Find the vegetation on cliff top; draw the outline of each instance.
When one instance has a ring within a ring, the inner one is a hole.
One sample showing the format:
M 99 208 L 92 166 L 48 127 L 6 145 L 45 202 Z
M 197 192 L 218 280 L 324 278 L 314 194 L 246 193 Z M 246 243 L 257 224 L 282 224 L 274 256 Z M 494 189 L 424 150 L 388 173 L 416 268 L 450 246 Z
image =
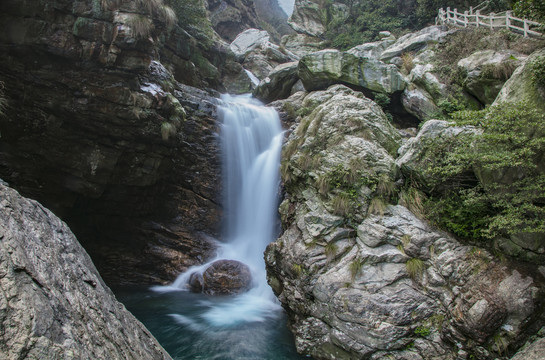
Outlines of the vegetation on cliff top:
M 458 140 L 456 144 L 444 143 L 429 169 L 431 174 L 446 179 L 462 176 L 472 169 L 476 173 L 478 181 L 464 185 L 454 182 L 438 193 L 434 194 L 428 204 L 429 217 L 445 228 L 464 238 L 476 239 L 510 235 L 521 232 L 534 233 L 545 233 L 545 197 L 543 193 L 545 186 L 545 174 L 540 166 L 545 152 L 545 115 L 524 102 L 514 104 L 503 104 L 480 111 L 464 111 L 452 114 L 457 125 L 472 125 L 482 129 L 482 135 L 476 135 Z
M 360 44 L 377 40 L 380 31 L 388 30 L 398 36 L 410 31 L 415 31 L 433 23 L 439 9 L 448 7 L 456 8 L 461 11 L 468 10 L 470 6 L 479 5 L 484 0 L 369 0 L 342 0 L 334 2 L 344 4 L 346 12 L 336 10 L 332 0 L 324 0 L 322 4 L 323 20 L 327 30 L 325 36 L 330 41 L 333 47 L 345 50 Z M 545 21 L 545 3 L 541 0 L 488 0 L 488 6 L 485 12 L 498 12 L 512 9 L 517 16 L 525 17 L 539 21 Z

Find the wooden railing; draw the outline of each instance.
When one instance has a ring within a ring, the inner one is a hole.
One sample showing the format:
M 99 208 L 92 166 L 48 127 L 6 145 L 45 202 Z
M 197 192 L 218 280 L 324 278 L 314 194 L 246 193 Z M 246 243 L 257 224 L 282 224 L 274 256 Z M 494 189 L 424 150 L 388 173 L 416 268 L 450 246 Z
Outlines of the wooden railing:
M 477 8 L 471 8 L 463 13 L 459 13 L 457 9 L 451 10 L 449 6 L 447 9 L 439 9 L 436 19 L 436 24 L 450 24 L 463 27 L 473 26 L 477 27 L 484 27 L 492 29 L 503 28 L 507 28 L 512 31 L 521 34 L 525 37 L 540 37 L 544 35 L 545 26 L 537 22 L 514 17 L 510 11 L 497 14 L 491 13 L 487 15 L 481 14 L 481 9 Z

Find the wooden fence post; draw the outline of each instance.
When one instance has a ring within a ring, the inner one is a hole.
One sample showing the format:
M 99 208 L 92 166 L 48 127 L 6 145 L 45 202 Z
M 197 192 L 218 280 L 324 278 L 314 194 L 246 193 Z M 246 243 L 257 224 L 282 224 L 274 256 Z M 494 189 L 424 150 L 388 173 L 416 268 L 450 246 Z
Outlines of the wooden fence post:
M 529 27 L 526 17 L 524 20 L 524 26 L 523 24 L 524 32 L 524 37 L 528 37 L 528 33 Z
M 511 18 L 510 20 L 511 15 L 511 11 L 506 11 L 506 27 L 507 27 L 509 31 L 510 30 L 511 24 Z
M 494 13 L 490 13 L 489 16 L 490 29 L 493 30 L 493 19 L 495 14 Z
M 480 15 L 480 10 L 477 10 L 476 13 L 476 26 L 478 29 L 480 21 L 479 17 Z
M 465 11 L 464 14 L 464 27 L 467 27 L 468 25 L 468 11 Z
M 447 13 L 446 22 L 448 23 L 450 19 L 450 7 L 447 7 Z
M 453 18 L 454 24 L 456 24 L 457 26 L 458 22 L 457 16 L 458 14 L 457 10 L 455 7 L 453 14 Z

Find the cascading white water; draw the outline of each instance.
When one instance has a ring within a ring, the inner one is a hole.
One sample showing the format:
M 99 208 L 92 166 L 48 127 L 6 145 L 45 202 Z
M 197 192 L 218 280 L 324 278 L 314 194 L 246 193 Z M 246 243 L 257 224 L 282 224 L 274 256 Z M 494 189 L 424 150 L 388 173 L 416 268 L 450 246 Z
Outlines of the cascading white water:
M 254 86 L 255 86 L 259 85 L 260 81 L 252 72 L 246 69 L 244 69 L 244 70 Z
M 280 156 L 283 136 L 278 115 L 274 109 L 268 108 L 249 96 L 237 96 L 223 95 L 221 104 L 218 108 L 222 123 L 221 134 L 223 161 L 224 195 L 224 234 L 225 242 L 220 244 L 216 258 L 204 265 L 193 267 L 182 273 L 171 286 L 153 288 L 157 291 L 173 291 L 186 290 L 190 275 L 195 272 L 202 272 L 214 261 L 221 259 L 237 260 L 249 266 L 252 274 L 253 287 L 246 293 L 234 297 L 228 301 L 210 306 L 200 317 L 205 319 L 209 324 L 223 326 L 244 322 L 261 321 L 281 308 L 267 283 L 263 254 L 266 247 L 274 238 L 276 219 Z M 192 319 L 180 314 L 173 315 L 178 322 L 195 327 L 203 326 Z

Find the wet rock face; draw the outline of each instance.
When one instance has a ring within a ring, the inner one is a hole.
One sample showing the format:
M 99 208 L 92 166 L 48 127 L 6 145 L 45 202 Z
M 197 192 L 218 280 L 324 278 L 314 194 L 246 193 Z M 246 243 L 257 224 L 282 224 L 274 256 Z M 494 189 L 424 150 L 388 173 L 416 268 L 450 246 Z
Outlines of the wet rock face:
M 121 358 L 144 359 L 170 359 L 170 357 L 139 321 L 120 304 L 103 281 L 86 253 L 65 223 L 35 201 L 24 198 L 15 191 L 0 183 L 0 290 L 0 325 L 3 330 L 1 334 L 0 359 L 54 359 L 67 358 L 90 359 L 114 359 Z
M 235 260 L 219 260 L 214 262 L 206 269 L 202 275 L 198 273 L 192 274 L 189 280 L 190 289 L 194 292 L 200 292 L 211 295 L 229 295 L 241 293 L 249 289 L 252 280 L 250 270 L 247 265 Z
M 178 83 L 162 64 L 152 60 L 161 34 L 161 21 L 141 15 L 152 22 L 152 33 L 148 37 L 136 35 L 129 18 L 137 15 L 131 1 L 118 11 L 92 7 L 101 2 L 83 1 L 31 2 L 3 1 L 0 5 L 0 44 L 3 54 L 0 64 L 0 76 L 8 102 L 5 116 L 0 119 L 2 146 L 0 150 L 0 176 L 26 196 L 37 199 L 68 223 L 89 252 L 108 283 L 153 283 L 170 281 L 189 266 L 204 261 L 212 247 L 206 237 L 216 235 L 218 227 L 219 162 L 214 100 L 207 93 Z

